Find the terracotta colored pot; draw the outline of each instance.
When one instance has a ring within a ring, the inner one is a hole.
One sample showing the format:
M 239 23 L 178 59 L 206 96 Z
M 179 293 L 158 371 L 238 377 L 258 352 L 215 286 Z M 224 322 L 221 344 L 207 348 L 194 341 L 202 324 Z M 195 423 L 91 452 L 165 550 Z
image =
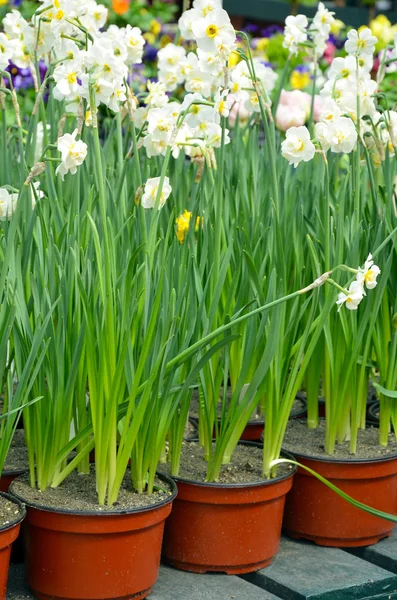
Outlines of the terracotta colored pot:
M 247 484 L 224 484 L 200 483 L 176 477 L 178 492 L 170 517 L 166 522 L 163 547 L 163 559 L 169 564 L 179 569 L 200 573 L 214 571 L 229 574 L 240 574 L 258 570 L 268 565 L 278 551 L 286 493 L 291 489 L 294 471 L 288 474 L 266 482 Z
M 0 599 L 6 599 L 6 591 L 10 559 L 12 543 L 17 539 L 20 529 L 20 525 L 26 514 L 25 508 L 20 501 L 1 491 L 0 495 L 17 504 L 22 513 L 17 521 L 10 525 L 4 525 L 0 527 Z
M 263 441 L 263 434 L 265 421 L 263 420 L 257 420 L 249 421 L 242 434 L 240 440 L 244 441 L 248 441 L 257 442 Z M 297 395 L 303 404 L 304 406 L 299 410 L 291 411 L 290 419 L 296 419 L 305 418 L 306 414 L 306 401 L 304 397 Z M 189 417 L 190 421 L 198 428 L 198 418 L 194 416 Z M 215 438 L 215 429 L 213 435 Z
M 24 548 L 23 537 L 24 525 L 22 522 L 20 534 L 17 538 L 15 542 L 12 546 L 11 553 L 11 562 L 18 563 L 24 562 Z M 20 475 L 26 472 L 26 469 L 22 469 L 18 470 L 6 470 L 2 472 L 0 479 L 0 492 L 8 492 L 10 486 L 13 480 Z
M 285 531 L 289 536 L 314 541 L 317 545 L 337 547 L 354 547 L 370 545 L 390 536 L 394 523 L 369 514 L 355 507 L 339 496 L 316 478 L 304 470 L 298 468 L 292 489 L 287 498 L 283 524 Z M 355 499 L 370 506 L 388 513 L 395 514 L 397 503 L 397 456 L 371 460 L 358 460 L 345 461 L 333 459 L 321 459 L 295 454 L 297 461 L 317 472 Z
M 146 598 L 158 577 L 164 522 L 170 512 L 177 491 L 174 482 L 165 476 L 160 477 L 172 486 L 172 497 L 152 507 L 127 511 L 114 511 L 105 513 L 62 510 L 58 511 L 25 501 L 28 507 L 26 523 L 26 577 L 35 597 L 41 600 L 133 599 L 138 600 Z

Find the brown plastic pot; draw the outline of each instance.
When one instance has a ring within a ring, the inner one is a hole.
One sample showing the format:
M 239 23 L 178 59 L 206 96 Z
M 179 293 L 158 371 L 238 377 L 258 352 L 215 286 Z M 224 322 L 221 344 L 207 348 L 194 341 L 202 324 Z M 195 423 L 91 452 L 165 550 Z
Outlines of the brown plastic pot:
M 12 543 L 17 539 L 20 529 L 20 525 L 26 514 L 26 510 L 22 503 L 18 500 L 3 492 L 0 492 L 0 495 L 10 501 L 15 503 L 19 508 L 21 512 L 20 516 L 17 521 L 13 522 L 14 523 L 0 526 L 0 598 L 5 599 L 6 597 L 6 591 L 10 559 Z
M 283 526 L 286 533 L 293 538 L 310 540 L 321 546 L 342 547 L 356 547 L 374 544 L 380 540 L 391 535 L 394 523 L 369 514 L 355 507 L 335 493 L 319 480 L 303 469 L 298 468 L 292 489 L 287 498 Z M 295 454 L 296 460 L 320 474 L 353 498 L 372 507 L 388 513 L 395 514 L 397 503 L 397 455 L 371 460 L 358 459 L 346 461 L 329 458 L 325 459 Z
M 166 523 L 163 546 L 163 558 L 167 563 L 176 568 L 197 573 L 216 572 L 223 572 L 227 574 L 240 574 L 256 571 L 270 564 L 279 547 L 282 519 L 286 494 L 291 488 L 294 471 L 287 474 L 265 482 L 247 484 L 229 484 L 199 483 L 175 476 L 178 492 L 171 514 Z
M 175 482 L 161 474 L 162 479 L 171 485 L 172 495 L 162 502 L 144 509 L 116 510 L 103 513 L 52 509 L 25 500 L 11 488 L 12 493 L 27 504 L 26 535 L 26 575 L 28 584 L 36 598 L 40 600 L 91 600 L 98 599 L 125 600 L 130 599 L 139 600 L 147 597 L 158 576 L 164 525 L 177 492 Z

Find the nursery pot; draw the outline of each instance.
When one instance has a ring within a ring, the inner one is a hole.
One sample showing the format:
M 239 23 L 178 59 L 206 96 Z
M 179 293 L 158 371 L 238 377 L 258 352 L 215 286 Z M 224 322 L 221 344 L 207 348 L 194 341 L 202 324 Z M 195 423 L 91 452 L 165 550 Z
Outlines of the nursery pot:
M 16 470 L 4 470 L 1 475 L 0 480 L 0 492 L 8 492 L 10 486 L 12 482 L 16 478 L 26 472 L 27 469 L 20 469 Z M 15 542 L 12 546 L 11 553 L 11 561 L 15 563 L 20 563 L 24 561 L 24 550 L 23 539 L 24 523 L 21 526 L 21 531 Z
M 18 519 L 11 524 L 7 524 L 0 526 L 0 598 L 5 599 L 11 551 L 12 543 L 17 539 L 20 529 L 20 525 L 26 515 L 26 510 L 22 503 L 18 500 L 3 492 L 0 492 L 0 495 L 10 501 L 17 505 L 20 510 L 20 515 Z
M 227 574 L 240 574 L 256 571 L 268 565 L 278 551 L 286 493 L 291 489 L 294 470 L 287 474 L 268 481 L 240 484 L 200 483 L 178 477 L 174 477 L 179 491 L 170 516 L 166 523 L 163 547 L 163 558 L 167 563 L 176 568 L 197 573 L 216 572 L 223 572 Z
M 298 468 L 292 489 L 287 498 L 283 526 L 286 532 L 290 537 L 310 540 L 321 546 L 342 547 L 354 547 L 371 545 L 391 535 L 394 523 L 375 516 L 353 506 L 304 469 Z M 297 461 L 317 472 L 353 498 L 372 507 L 388 513 L 395 514 L 397 503 L 397 454 L 387 458 L 345 460 L 312 457 L 295 454 Z
M 27 504 L 26 534 L 26 578 L 34 596 L 40 600 L 96 600 L 101 599 L 121 600 L 146 598 L 158 577 L 164 522 L 171 510 L 172 503 L 176 495 L 176 484 L 169 478 L 159 475 L 161 479 L 171 485 L 172 495 L 158 504 L 141 509 L 117 510 L 100 513 L 93 511 L 56 510 L 25 500 L 11 488 L 12 492 Z

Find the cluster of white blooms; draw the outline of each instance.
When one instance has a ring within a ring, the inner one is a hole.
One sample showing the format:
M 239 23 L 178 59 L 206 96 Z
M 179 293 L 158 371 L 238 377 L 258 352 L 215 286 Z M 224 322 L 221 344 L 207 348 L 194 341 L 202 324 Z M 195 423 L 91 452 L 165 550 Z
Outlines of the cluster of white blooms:
M 347 293 L 341 292 L 338 296 L 336 304 L 339 305 L 338 312 L 344 304 L 349 310 L 356 310 L 365 295 L 365 288 L 372 289 L 376 287 L 377 283 L 377 276 L 381 273 L 380 269 L 374 262 L 372 255 L 369 254 L 363 268 L 358 268 L 355 280 L 350 285 Z
M 231 70 L 230 77 L 230 90 L 232 99 L 240 103 L 249 114 L 260 111 L 259 100 L 257 92 L 253 85 L 248 66 L 245 61 L 241 61 Z M 270 95 L 274 88 L 277 77 L 277 75 L 270 66 L 266 66 L 258 57 L 254 57 L 253 62 L 256 78 L 260 83 L 267 95 Z M 267 103 L 270 105 L 270 98 Z
M 300 49 L 305 48 L 311 52 L 316 60 L 322 56 L 326 48 L 326 43 L 329 37 L 331 27 L 334 21 L 334 13 L 329 11 L 322 2 L 320 2 L 316 13 L 310 25 L 305 15 L 288 16 L 285 22 L 283 46 L 289 50 L 290 55 L 296 55 Z
M 16 9 L 6 15 L 3 21 L 4 33 L 0 33 L 0 69 L 5 69 L 11 61 L 21 68 L 32 67 L 34 57 L 47 60 L 49 51 L 57 62 L 53 74 L 55 82 L 54 95 L 57 100 L 65 101 L 66 112 L 72 113 L 77 112 L 82 99 L 90 99 L 90 89 L 94 89 L 97 106 L 102 103 L 117 113 L 120 104 L 126 101 L 125 79 L 130 66 L 142 61 L 143 50 L 145 41 L 139 28 L 128 25 L 122 28 L 112 25 L 105 31 L 101 31 L 107 20 L 108 9 L 94 0 L 83 2 L 77 0 L 54 0 L 50 3 L 46 2 L 33 16 L 31 23 L 27 22 Z
M 9 219 L 15 210 L 18 199 L 18 193 L 10 193 L 5 187 L 0 187 L 0 220 Z
M 228 90 L 223 90 L 219 88 L 215 95 L 214 100 L 210 101 L 198 92 L 187 94 L 181 104 L 175 101 L 170 101 L 165 93 L 165 84 L 148 82 L 149 93 L 146 99 L 146 106 L 138 108 L 135 113 L 134 123 L 136 128 L 143 132 L 143 144 L 149 157 L 157 155 L 165 155 L 167 148 L 171 145 L 173 157 L 177 158 L 181 149 L 189 156 L 193 157 L 205 155 L 206 151 L 220 146 L 222 138 L 221 116 L 227 117 L 230 110 L 230 103 L 228 99 Z M 227 128 L 225 134 L 225 144 L 230 142 Z
M 187 54 L 184 48 L 171 43 L 159 51 L 158 57 L 159 81 L 165 84 L 167 91 L 173 91 L 180 85 L 184 84 L 187 92 L 194 93 L 199 93 L 206 97 L 210 96 L 224 82 L 224 71 L 230 55 L 236 47 L 236 34 L 226 11 L 222 9 L 221 0 L 194 0 L 192 8 L 184 12 L 179 21 L 179 27 L 182 37 L 187 40 L 194 40 L 197 45 L 197 52 L 191 52 Z

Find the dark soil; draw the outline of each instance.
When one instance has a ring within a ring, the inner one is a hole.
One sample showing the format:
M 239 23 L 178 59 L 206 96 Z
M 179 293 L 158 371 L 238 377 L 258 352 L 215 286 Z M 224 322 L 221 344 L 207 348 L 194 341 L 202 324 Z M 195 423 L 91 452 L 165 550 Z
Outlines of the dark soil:
M 327 455 L 324 448 L 325 434 L 325 420 L 321 420 L 318 429 L 308 429 L 306 425 L 306 420 L 297 420 L 289 421 L 283 445 L 284 449 L 293 454 L 300 454 L 322 458 L 331 456 L 331 458 L 352 460 L 357 459 L 372 459 L 392 456 L 397 454 L 397 443 L 395 434 L 389 434 L 389 446 L 385 448 L 379 445 L 379 429 L 374 427 L 369 427 L 364 430 L 359 430 L 358 437 L 357 450 L 356 454 L 350 454 L 348 441 L 336 445 L 334 455 Z
M 238 445 L 233 454 L 231 463 L 227 465 L 222 465 L 220 476 L 218 480 L 219 483 L 231 484 L 252 483 L 266 480 L 262 474 L 262 448 L 253 446 Z M 207 463 L 204 459 L 204 454 L 203 449 L 198 442 L 186 441 L 182 445 L 181 466 L 179 476 L 182 478 L 199 482 L 204 482 L 207 474 Z M 292 467 L 286 464 L 278 466 L 277 471 L 277 475 L 281 476 L 291 472 Z M 159 469 L 169 475 L 169 464 L 161 464 Z
M 28 454 L 27 449 L 25 443 L 25 435 L 23 429 L 16 429 L 9 451 L 7 455 L 3 471 L 22 471 L 28 469 Z
M 155 485 L 159 488 L 152 495 L 136 493 L 132 488 L 130 473 L 127 472 L 120 490 L 118 501 L 111 506 L 100 506 L 97 499 L 95 473 L 92 466 L 89 474 L 79 474 L 75 471 L 65 479 L 63 483 L 57 488 L 49 488 L 42 492 L 38 489 L 30 488 L 28 475 L 21 475 L 13 484 L 13 492 L 29 503 L 38 504 L 44 507 L 63 510 L 106 512 L 123 511 L 150 507 L 167 499 L 172 495 L 171 487 L 165 482 L 156 477 Z
M 17 504 L 9 500 L 2 496 L 0 496 L 0 528 L 5 527 L 3 526 L 11 525 L 19 520 L 22 514 L 21 510 Z
M 193 393 L 193 395 L 189 415 L 196 419 L 200 416 L 199 415 L 198 393 L 196 389 Z M 302 399 L 297 396 L 294 402 L 291 412 L 291 416 L 301 413 L 305 408 L 305 403 Z M 253 423 L 264 420 L 264 415 L 260 411 L 260 407 L 258 406 L 255 413 L 249 423 Z M 222 404 L 220 401 L 217 406 L 217 412 L 219 419 L 222 414 Z M 230 400 L 232 396 L 230 387 L 228 388 L 227 395 L 227 405 Z M 221 395 L 223 393 L 221 389 Z

